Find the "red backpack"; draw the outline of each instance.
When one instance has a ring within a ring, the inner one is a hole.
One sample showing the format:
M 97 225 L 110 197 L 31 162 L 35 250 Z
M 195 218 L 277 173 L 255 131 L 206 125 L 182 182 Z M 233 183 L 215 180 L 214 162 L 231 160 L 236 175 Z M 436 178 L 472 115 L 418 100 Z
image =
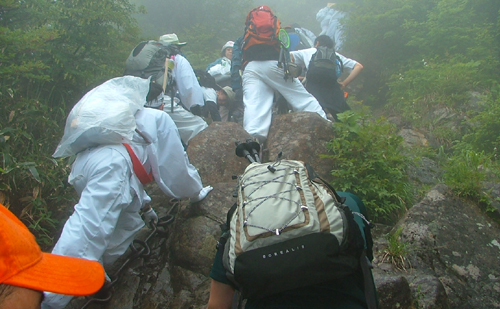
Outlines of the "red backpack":
M 279 52 L 280 48 L 279 34 L 280 28 L 280 20 L 276 17 L 268 6 L 262 5 L 250 11 L 247 16 L 245 24 L 245 33 L 243 41 L 243 58 L 245 58 L 245 53 L 251 46 L 263 44 L 274 46 Z

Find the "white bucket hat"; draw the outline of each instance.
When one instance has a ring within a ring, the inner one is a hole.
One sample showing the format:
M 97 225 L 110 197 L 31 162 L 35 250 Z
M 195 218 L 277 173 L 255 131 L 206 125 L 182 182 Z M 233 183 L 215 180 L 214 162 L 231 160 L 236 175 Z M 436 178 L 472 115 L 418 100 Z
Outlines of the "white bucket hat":
M 167 43 L 180 46 L 183 46 L 187 44 L 187 42 L 179 42 L 179 40 L 176 34 L 174 33 L 170 34 L 168 34 L 162 35 L 159 39 L 159 41 L 162 43 Z

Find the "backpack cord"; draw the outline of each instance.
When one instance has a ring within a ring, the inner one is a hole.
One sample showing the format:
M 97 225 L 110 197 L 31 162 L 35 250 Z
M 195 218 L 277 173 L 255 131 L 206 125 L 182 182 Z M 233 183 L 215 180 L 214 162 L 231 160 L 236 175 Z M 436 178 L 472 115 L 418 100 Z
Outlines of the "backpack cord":
M 374 224 L 367 220 L 365 216 L 362 214 L 358 212 L 352 212 L 353 216 L 354 214 L 356 215 L 362 219 L 367 225 L 370 229 L 374 227 Z

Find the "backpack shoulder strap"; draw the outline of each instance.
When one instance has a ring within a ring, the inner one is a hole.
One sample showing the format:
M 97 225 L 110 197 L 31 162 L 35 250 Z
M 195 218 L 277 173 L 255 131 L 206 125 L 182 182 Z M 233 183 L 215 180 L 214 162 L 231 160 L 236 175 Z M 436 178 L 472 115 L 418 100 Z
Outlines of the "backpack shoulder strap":
M 364 249 L 360 257 L 360 265 L 363 273 L 364 289 L 365 297 L 368 309 L 378 309 L 378 299 L 372 273 L 370 268 L 373 268 L 366 255 L 366 251 L 365 253 Z
M 131 158 L 133 166 L 134 172 L 142 184 L 147 184 L 152 182 L 153 180 L 152 171 L 148 174 L 145 169 L 143 165 L 136 155 L 132 148 L 129 144 L 125 143 L 123 143 L 123 144 L 127 150 Z

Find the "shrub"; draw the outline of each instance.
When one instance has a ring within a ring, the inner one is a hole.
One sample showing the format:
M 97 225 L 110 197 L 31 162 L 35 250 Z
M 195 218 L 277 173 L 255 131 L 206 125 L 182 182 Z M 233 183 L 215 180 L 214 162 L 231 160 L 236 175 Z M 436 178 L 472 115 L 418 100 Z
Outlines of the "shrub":
M 333 127 L 336 137 L 327 144 L 330 154 L 324 156 L 333 159 L 334 164 L 331 173 L 337 179 L 332 184 L 338 189 L 356 194 L 366 203 L 369 213 L 374 220 L 391 222 L 397 219 L 401 211 L 410 203 L 412 196 L 412 189 L 406 173 L 410 160 L 403 154 L 402 137 L 396 135 L 394 126 L 390 124 L 383 118 L 373 121 L 369 119 L 368 115 L 348 111 L 338 115 L 339 121 Z

